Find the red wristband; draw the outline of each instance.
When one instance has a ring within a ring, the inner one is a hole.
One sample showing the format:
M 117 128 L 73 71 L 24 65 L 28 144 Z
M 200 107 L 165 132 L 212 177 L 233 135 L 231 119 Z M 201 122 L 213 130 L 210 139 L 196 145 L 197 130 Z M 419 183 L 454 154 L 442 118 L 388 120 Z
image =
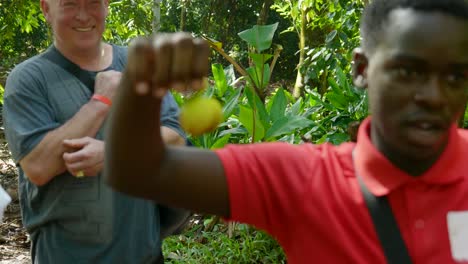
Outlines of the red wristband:
M 92 99 L 94 99 L 99 101 L 109 106 L 113 105 L 112 104 L 112 101 L 107 97 L 102 95 L 96 94 L 95 93 L 92 97 Z

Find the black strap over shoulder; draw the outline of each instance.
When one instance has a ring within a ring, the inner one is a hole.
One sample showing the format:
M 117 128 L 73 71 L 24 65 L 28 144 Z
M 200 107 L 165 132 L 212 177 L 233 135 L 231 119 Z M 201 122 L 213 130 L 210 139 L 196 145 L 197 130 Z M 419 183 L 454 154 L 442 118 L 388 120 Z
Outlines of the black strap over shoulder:
M 93 94 L 94 88 L 95 81 L 89 72 L 85 71 L 62 55 L 54 46 L 50 46 L 42 55 L 43 57 L 56 64 L 64 69 L 81 81 Z
M 372 194 L 365 185 L 361 177 L 357 176 L 359 184 L 372 219 L 377 234 L 383 248 L 384 253 L 389 264 L 411 264 L 411 260 L 404 241 L 402 238 L 399 228 L 393 214 L 387 198 L 387 196 L 377 197 Z

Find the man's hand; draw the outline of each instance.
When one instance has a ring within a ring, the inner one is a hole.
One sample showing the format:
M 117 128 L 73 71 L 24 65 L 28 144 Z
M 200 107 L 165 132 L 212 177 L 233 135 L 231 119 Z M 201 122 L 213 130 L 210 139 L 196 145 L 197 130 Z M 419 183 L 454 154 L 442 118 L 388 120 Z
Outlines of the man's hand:
M 126 76 L 130 81 L 137 94 L 142 95 L 151 95 L 157 98 L 162 98 L 168 89 L 172 88 L 178 91 L 185 91 L 189 89 L 194 91 L 199 90 L 204 88 L 204 77 L 208 75 L 209 66 L 208 59 L 210 50 L 208 44 L 203 39 L 197 38 L 193 38 L 189 33 L 176 33 L 172 34 L 159 34 L 151 39 L 147 38 L 140 38 L 133 41 L 129 48 L 128 65 L 126 69 Z
M 95 86 L 95 94 L 96 94 L 107 97 L 108 99 L 112 100 L 115 93 L 120 83 L 121 77 L 122 77 L 122 73 L 117 71 L 111 70 L 110 71 L 100 72 L 96 75 Z
M 63 158 L 68 171 L 75 176 L 81 171 L 85 174 L 82 176 L 95 176 L 102 171 L 103 167 L 104 157 L 104 142 L 90 137 L 85 137 L 83 138 L 64 140 L 63 145 L 68 148 L 77 149 L 73 152 L 64 153 Z

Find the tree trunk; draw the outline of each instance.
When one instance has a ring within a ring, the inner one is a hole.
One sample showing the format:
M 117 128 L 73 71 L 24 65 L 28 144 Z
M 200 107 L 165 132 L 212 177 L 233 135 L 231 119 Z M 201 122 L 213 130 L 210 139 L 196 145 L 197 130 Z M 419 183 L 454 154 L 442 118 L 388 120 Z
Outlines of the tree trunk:
M 305 36 L 306 26 L 307 22 L 306 15 L 308 11 L 307 9 L 301 8 L 301 23 L 299 35 L 299 47 L 300 51 L 299 56 L 299 62 L 297 68 L 297 75 L 295 84 L 293 92 L 293 96 L 296 98 L 300 98 L 303 88 L 304 84 L 303 83 L 303 77 L 301 72 L 301 68 L 305 58 Z
M 153 20 L 152 25 L 153 33 L 155 33 L 159 31 L 161 26 L 161 22 L 160 24 L 161 18 L 161 4 L 162 0 L 152 0 L 154 1 L 153 12 Z
M 263 4 L 262 9 L 258 18 L 257 23 L 259 25 L 264 25 L 267 23 L 269 11 L 270 10 L 273 3 L 273 0 L 265 0 Z
M 204 32 L 207 36 L 211 36 L 211 19 L 214 12 L 214 9 L 216 2 L 215 0 L 210 0 L 209 11 L 203 18 L 202 27 L 202 32 Z
M 181 12 L 180 27 L 180 31 L 185 31 L 186 22 L 187 18 L 187 10 L 190 3 L 190 0 L 181 0 Z

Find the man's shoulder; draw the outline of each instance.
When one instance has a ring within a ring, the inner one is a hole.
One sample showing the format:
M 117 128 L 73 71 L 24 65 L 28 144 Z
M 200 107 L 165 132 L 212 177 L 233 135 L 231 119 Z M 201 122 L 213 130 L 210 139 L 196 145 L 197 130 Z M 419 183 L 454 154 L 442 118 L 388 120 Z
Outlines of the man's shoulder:
M 21 62 L 14 67 L 10 73 L 9 76 L 14 76 L 19 75 L 24 76 L 27 78 L 26 76 L 31 76 L 31 74 L 42 72 L 46 70 L 48 68 L 44 66 L 46 66 L 50 63 L 44 57 L 43 59 L 42 53 L 36 55 Z

